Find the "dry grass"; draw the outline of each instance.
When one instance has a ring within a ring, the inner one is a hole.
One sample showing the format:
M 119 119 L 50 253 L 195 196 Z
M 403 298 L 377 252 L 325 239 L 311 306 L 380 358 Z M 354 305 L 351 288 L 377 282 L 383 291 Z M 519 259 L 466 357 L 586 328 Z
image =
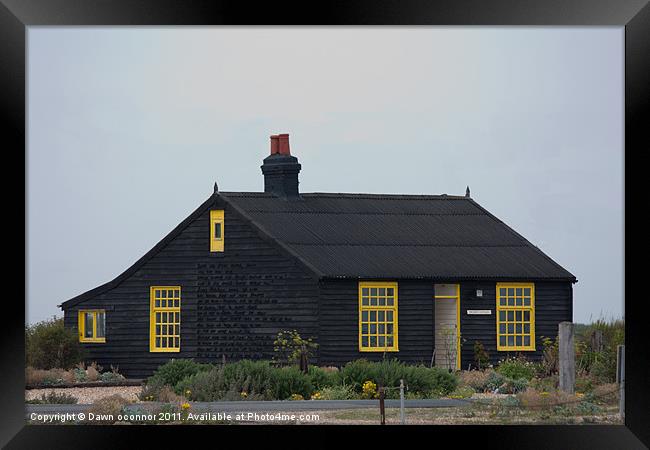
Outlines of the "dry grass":
M 93 424 L 113 424 L 117 420 L 117 416 L 122 412 L 123 407 L 129 404 L 129 400 L 117 394 L 102 398 L 94 402 L 87 412 L 87 417 L 93 417 L 89 414 L 93 414 L 95 418 L 92 421 Z
M 184 397 L 177 394 L 173 391 L 171 387 L 167 386 L 163 386 L 158 393 L 157 400 L 158 401 L 166 403 L 182 403 L 186 401 Z
M 540 391 L 530 388 L 525 391 L 517 394 L 517 398 L 522 406 L 525 408 L 538 409 L 546 409 L 561 405 L 573 403 L 579 401 L 578 397 L 561 391 Z
M 459 386 L 468 386 L 478 392 L 483 392 L 486 383 L 488 378 L 493 371 L 492 369 L 482 371 L 476 370 L 468 371 L 464 371 L 460 372 L 459 377 Z

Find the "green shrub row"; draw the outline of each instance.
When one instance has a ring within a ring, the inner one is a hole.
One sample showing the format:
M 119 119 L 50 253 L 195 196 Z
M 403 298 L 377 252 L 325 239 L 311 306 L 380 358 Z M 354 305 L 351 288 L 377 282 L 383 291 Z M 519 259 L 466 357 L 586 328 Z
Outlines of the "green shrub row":
M 238 400 L 286 400 L 297 394 L 307 399 L 318 393 L 314 398 L 333 399 L 358 398 L 366 381 L 373 381 L 376 385 L 391 388 L 386 391 L 387 398 L 394 398 L 398 396 L 400 379 L 404 380 L 409 393 L 430 396 L 439 396 L 446 395 L 455 390 L 458 384 L 456 376 L 443 369 L 407 365 L 396 360 L 384 360 L 380 362 L 371 362 L 364 359 L 360 359 L 347 364 L 339 371 L 310 366 L 307 374 L 303 374 L 297 367 L 275 367 L 268 361 L 258 361 L 244 360 L 223 365 L 200 364 L 190 360 L 173 360 L 162 366 L 148 379 L 142 397 L 148 399 L 156 399 L 165 386 L 172 387 L 175 393 L 195 401 Z

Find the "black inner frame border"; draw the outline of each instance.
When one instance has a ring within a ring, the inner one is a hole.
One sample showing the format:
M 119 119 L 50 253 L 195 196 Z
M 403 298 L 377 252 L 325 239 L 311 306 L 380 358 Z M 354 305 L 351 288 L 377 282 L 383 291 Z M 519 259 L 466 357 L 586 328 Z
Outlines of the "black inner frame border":
M 646 128 L 650 121 L 650 7 L 647 0 L 491 0 L 430 1 L 426 0 L 363 0 L 343 2 L 269 2 L 257 4 L 217 0 L 0 0 L 0 109 L 5 165 L 19 180 L 3 177 L 6 194 L 3 199 L 13 202 L 4 210 L 18 219 L 5 221 L 26 240 L 25 198 L 15 194 L 16 187 L 21 181 L 24 195 L 26 189 L 25 154 L 26 31 L 28 26 L 75 26 L 288 25 L 337 26 L 345 25 L 436 26 L 469 25 L 492 26 L 625 26 L 625 191 L 624 206 L 636 204 L 645 205 L 642 189 L 632 189 L 634 181 L 643 180 L 643 175 L 633 176 L 633 169 L 642 170 L 642 165 L 628 164 L 639 158 L 649 146 Z M 431 445 L 447 441 L 510 448 L 643 448 L 650 445 L 650 388 L 650 359 L 644 325 L 646 302 L 639 290 L 643 283 L 625 284 L 626 348 L 626 410 L 624 426 L 503 426 L 385 427 L 381 429 L 364 426 L 363 438 L 376 441 L 388 434 L 406 434 L 410 442 L 420 438 Z M 24 316 L 13 312 L 2 328 L 3 415 L 0 419 L 0 443 L 8 448 L 70 448 L 81 445 L 96 448 L 115 448 L 137 446 L 132 433 L 136 430 L 169 444 L 195 442 L 200 439 L 209 445 L 226 444 L 224 433 L 246 445 L 252 435 L 264 436 L 269 429 L 265 426 L 256 426 L 252 434 L 247 427 L 181 427 L 181 434 L 178 427 L 100 426 L 24 426 Z M 355 426 L 303 427 L 273 427 L 273 440 L 278 444 L 307 446 L 314 443 L 314 433 L 334 431 L 349 439 L 361 432 Z M 629 245 L 632 225 L 639 222 L 627 217 L 625 207 L 625 279 L 637 280 L 644 265 L 631 262 L 640 260 L 643 241 L 635 246 Z M 16 276 L 6 275 L 12 299 L 25 298 L 26 289 L 14 281 L 26 276 L 25 246 L 16 249 L 17 259 L 7 259 Z M 337 439 L 328 445 L 344 442 Z

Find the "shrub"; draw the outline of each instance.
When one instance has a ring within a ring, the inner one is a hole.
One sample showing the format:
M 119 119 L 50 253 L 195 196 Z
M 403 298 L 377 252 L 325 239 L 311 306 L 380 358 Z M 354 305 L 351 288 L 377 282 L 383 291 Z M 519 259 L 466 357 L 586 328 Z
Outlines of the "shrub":
M 273 358 L 275 362 L 293 364 L 301 364 L 301 370 L 304 363 L 306 369 L 309 359 L 318 346 L 311 338 L 305 339 L 295 330 L 291 331 L 280 331 L 277 336 L 274 342 L 274 350 L 275 354 Z
M 502 375 L 507 378 L 514 379 L 519 379 L 524 378 L 528 381 L 532 379 L 536 375 L 537 369 L 536 365 L 523 357 L 516 358 L 507 358 L 501 361 L 500 362 L 496 370 Z
M 530 387 L 538 391 L 552 391 L 557 389 L 559 385 L 559 376 L 556 374 L 551 376 L 547 377 L 538 378 L 538 377 L 533 378 L 529 383 L 529 387 Z
M 367 380 L 362 386 L 362 398 L 367 399 L 373 399 L 378 397 L 377 386 L 373 381 Z
M 491 373 L 495 372 L 491 369 L 480 371 L 481 370 L 464 371 L 460 372 L 459 379 L 460 377 L 459 384 L 462 386 L 467 386 L 472 388 L 477 392 L 483 392 L 487 389 L 487 385 L 488 379 Z
M 47 370 L 37 369 L 28 366 L 25 371 L 26 384 L 33 385 L 43 385 L 50 386 L 64 383 L 69 381 L 72 376 L 72 372 L 66 371 L 62 369 L 51 369 Z
M 320 392 L 320 399 L 325 400 L 343 400 L 354 399 L 359 398 L 352 387 L 348 385 L 338 385 L 340 386 L 335 386 L 323 388 Z
M 304 398 L 301 394 L 293 393 L 289 398 L 289 400 L 294 401 L 300 400 L 304 400 Z
M 458 378 L 452 373 L 445 369 L 437 367 L 429 368 L 421 366 L 403 366 L 403 376 L 408 387 L 409 391 L 421 393 L 435 392 L 439 395 L 445 395 L 453 391 L 458 385 Z
M 270 389 L 267 393 L 266 397 L 270 397 L 270 399 L 276 399 L 283 400 L 288 398 L 293 394 L 299 394 L 308 399 L 313 391 L 313 387 L 309 378 L 296 367 L 284 367 L 279 369 L 275 369 L 272 373 L 271 384 Z
M 475 341 L 474 346 L 474 360 L 479 370 L 487 368 L 489 364 L 489 355 L 487 351 L 481 341 Z
M 162 365 L 156 370 L 152 376 L 147 379 L 147 384 L 151 383 L 155 386 L 167 385 L 173 388 L 175 388 L 177 384 L 185 378 L 196 374 L 199 372 L 209 370 L 212 366 L 209 364 L 204 364 L 198 363 L 190 359 L 171 359 L 170 361 Z M 177 390 L 176 392 L 179 394 L 183 391 Z
M 450 399 L 451 398 L 459 399 L 470 398 L 475 393 L 474 389 L 468 386 L 461 386 L 459 387 L 458 387 L 452 392 L 448 395 Z
M 365 359 L 359 359 L 349 362 L 343 366 L 340 372 L 340 377 L 343 383 L 350 386 L 357 392 L 361 392 L 362 385 L 366 380 L 375 379 L 375 371 L 372 363 Z
M 528 381 L 524 378 L 514 380 L 512 379 L 506 379 L 505 381 L 499 389 L 499 393 L 508 394 L 516 394 L 525 391 L 528 385 Z
M 542 361 L 540 367 L 541 376 L 549 376 L 558 372 L 559 366 L 559 359 L 558 355 L 559 343 L 558 337 L 553 340 L 548 337 L 542 337 L 542 343 L 543 347 L 542 354 Z
M 116 372 L 110 371 L 112 372 L 107 372 L 101 373 L 99 377 L 100 381 L 105 382 L 116 382 L 124 380 L 125 378 L 124 376 Z
M 536 409 L 547 410 L 560 405 L 569 404 L 576 401 L 576 397 L 561 391 L 538 391 L 532 388 L 525 389 L 525 391 L 518 393 L 516 397 L 522 406 L 529 408 Z
M 47 369 L 58 368 L 69 369 L 83 359 L 83 352 L 78 340 L 76 332 L 70 329 L 65 328 L 62 318 L 52 318 L 54 319 L 42 321 L 30 326 L 26 327 L 25 331 L 26 341 L 26 364 L 37 369 Z
M 316 390 L 320 390 L 326 387 L 330 387 L 335 385 L 339 383 L 338 371 L 326 370 L 322 368 L 315 366 L 309 366 L 308 374 L 311 380 L 312 384 Z
M 177 388 L 183 392 L 188 399 L 198 401 L 215 401 L 223 398 L 226 392 L 224 372 L 222 368 L 215 367 L 208 371 L 202 371 L 183 380 L 177 384 Z
M 95 418 L 92 423 L 95 424 L 112 424 L 117 420 L 117 416 L 122 412 L 124 407 L 130 403 L 127 399 L 117 394 L 113 395 L 96 400 L 87 411 L 87 418 L 91 413 L 95 415 Z
M 96 381 L 99 379 L 101 367 L 99 367 L 95 361 L 91 365 L 86 368 L 86 376 L 87 380 L 91 382 Z
M 54 391 L 52 391 L 47 394 L 42 394 L 40 398 L 33 399 L 26 402 L 26 403 L 31 404 L 75 404 L 79 401 L 77 398 L 71 395 L 63 393 L 58 394 Z
M 587 393 L 593 391 L 593 383 L 591 379 L 583 376 L 584 377 L 577 377 L 575 381 L 575 390 L 576 392 Z
M 490 391 L 494 391 L 502 386 L 506 380 L 504 376 L 497 372 L 490 372 L 486 381 L 485 388 Z

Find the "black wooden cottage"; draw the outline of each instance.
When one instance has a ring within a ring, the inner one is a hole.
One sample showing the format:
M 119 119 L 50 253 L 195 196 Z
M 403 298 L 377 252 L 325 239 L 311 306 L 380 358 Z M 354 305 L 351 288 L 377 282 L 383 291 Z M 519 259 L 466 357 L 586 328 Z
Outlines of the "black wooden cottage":
M 154 247 L 116 279 L 62 303 L 66 326 L 77 330 L 91 360 L 106 366 L 115 365 L 128 377 L 144 377 L 171 358 L 192 358 L 201 361 L 272 358 L 274 337 L 279 331 L 296 329 L 305 337 L 313 337 L 319 345 L 314 364 L 339 366 L 356 358 L 380 359 L 388 355 L 407 362 L 466 368 L 474 362 L 474 343 L 480 340 L 494 362 L 508 354 L 524 352 L 533 359 L 541 357 L 542 337 L 555 338 L 559 321 L 572 321 L 572 285 L 577 278 L 473 200 L 467 190 L 466 196 L 315 193 L 298 193 L 298 176 L 301 166 L 289 151 L 288 135 L 271 136 L 271 155 L 263 160 L 264 192 L 219 192 L 215 184 L 214 193 Z

